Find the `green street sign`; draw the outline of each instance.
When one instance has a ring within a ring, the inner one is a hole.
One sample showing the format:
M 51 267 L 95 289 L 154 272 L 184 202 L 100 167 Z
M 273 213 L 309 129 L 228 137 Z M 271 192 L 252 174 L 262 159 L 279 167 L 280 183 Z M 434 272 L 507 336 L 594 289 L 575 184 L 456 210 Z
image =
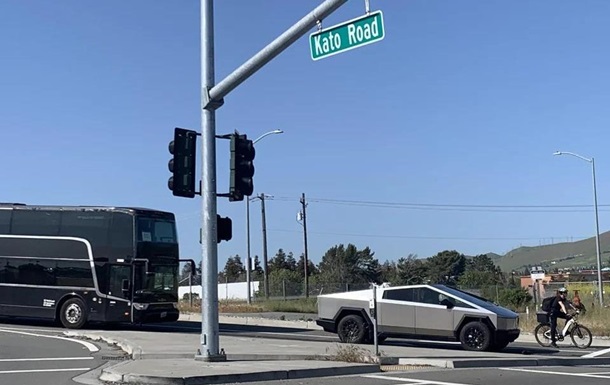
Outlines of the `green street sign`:
M 382 12 L 379 10 L 368 14 L 342 23 L 316 32 L 310 35 L 310 44 L 311 56 L 314 61 L 382 40 L 385 35 Z

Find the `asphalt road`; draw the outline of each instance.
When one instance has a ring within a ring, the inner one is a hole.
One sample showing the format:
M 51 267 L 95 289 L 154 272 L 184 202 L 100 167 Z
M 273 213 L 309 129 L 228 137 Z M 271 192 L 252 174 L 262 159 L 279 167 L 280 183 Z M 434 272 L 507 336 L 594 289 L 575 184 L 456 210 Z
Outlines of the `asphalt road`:
M 259 338 L 273 338 L 289 340 L 297 340 L 315 341 L 335 343 L 340 341 L 336 335 L 322 331 L 279 327 L 230 324 L 220 324 L 220 335 L 229 335 Z M 607 347 L 596 347 L 594 343 L 589 349 L 579 349 L 571 345 L 569 340 L 558 343 L 560 350 L 542 347 L 536 343 L 521 342 L 511 343 L 503 352 L 516 354 L 531 355 L 570 356 L 582 356 L 604 351 L 600 357 L 610 357 L 610 352 Z M 170 324 L 146 324 L 142 326 L 130 325 L 89 325 L 88 329 L 97 330 L 135 330 L 199 334 L 201 325 L 197 322 L 189 321 L 180 321 Z M 457 351 L 462 351 L 460 343 L 396 339 L 389 338 L 382 346 L 402 346 L 441 349 L 447 351 L 447 357 L 455 357 Z M 20 319 L 16 320 L 0 318 L 0 328 L 9 327 L 17 328 L 22 327 L 53 329 L 58 336 L 66 330 L 44 321 Z
M 329 342 L 333 343 L 339 341 L 336 335 L 320 331 L 291 328 L 230 324 L 220 324 L 221 335 L 228 335 L 259 338 L 276 338 L 281 339 Z M 579 349 L 570 345 L 568 341 L 559 344 L 560 350 L 542 347 L 535 343 L 528 343 L 520 342 L 511 344 L 502 352 L 523 355 L 564 356 L 579 357 L 590 354 L 599 354 L 598 357 L 610 357 L 610 349 L 606 347 L 592 347 L 588 349 Z M 138 330 L 154 332 L 189 334 L 194 334 L 193 338 L 198 338 L 200 331 L 200 323 L 189 321 L 181 321 L 170 324 L 150 324 L 141 326 L 131 325 L 89 325 L 88 330 Z M 461 355 L 462 348 L 459 343 L 395 339 L 389 339 L 381 346 L 392 346 L 419 347 L 425 349 L 433 348 L 435 351 L 434 358 L 454 358 Z M 0 328 L 23 328 L 35 330 L 43 329 L 60 336 L 65 330 L 51 323 L 42 321 L 21 319 L 17 320 L 5 319 L 0 318 Z M 52 350 L 47 354 L 42 357 L 54 357 Z M 5 346 L 0 339 L 0 346 Z M 23 349 L 29 353 L 29 349 Z
M 598 367 L 574 367 L 510 368 L 472 369 L 449 369 L 431 370 L 427 369 L 401 372 L 388 372 L 379 374 L 303 379 L 276 381 L 266 381 L 265 385 L 425 385 L 487 385 L 491 384 L 500 385 L 533 384 L 570 385 L 576 383 L 583 385 L 607 385 L 610 381 L 610 366 L 600 366 Z M 258 383 L 240 383 L 245 385 L 249 384 L 254 385 Z
M 0 384 L 57 385 L 68 385 L 79 384 L 72 379 L 84 374 L 104 364 L 109 357 L 119 357 L 123 354 L 106 347 L 101 347 L 89 342 L 59 337 L 60 331 L 38 327 L 31 328 L 26 326 L 11 325 L 0 322 Z

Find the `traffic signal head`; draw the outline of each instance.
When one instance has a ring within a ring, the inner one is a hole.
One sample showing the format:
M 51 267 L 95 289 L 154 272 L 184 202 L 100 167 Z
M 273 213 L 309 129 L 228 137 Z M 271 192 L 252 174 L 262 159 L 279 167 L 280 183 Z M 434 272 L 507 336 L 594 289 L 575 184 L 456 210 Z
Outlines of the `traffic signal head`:
M 232 220 L 228 217 L 224 218 L 217 214 L 217 243 L 219 243 L 223 240 L 228 241 L 232 239 Z
M 255 157 L 255 150 L 252 140 L 248 140 L 246 135 L 241 135 L 235 132 L 231 137 L 230 177 L 230 192 L 229 201 L 240 201 L 244 199 L 244 196 L 251 196 L 254 190 L 253 184 L 254 166 L 253 161 Z
M 173 195 L 177 196 L 193 198 L 195 195 L 195 188 L 196 148 L 196 141 L 197 135 L 196 131 L 179 128 L 175 128 L 174 136 L 174 140 L 169 143 L 169 151 L 173 156 L 169 162 L 168 167 L 172 174 L 168 181 L 168 188 L 173 191 Z

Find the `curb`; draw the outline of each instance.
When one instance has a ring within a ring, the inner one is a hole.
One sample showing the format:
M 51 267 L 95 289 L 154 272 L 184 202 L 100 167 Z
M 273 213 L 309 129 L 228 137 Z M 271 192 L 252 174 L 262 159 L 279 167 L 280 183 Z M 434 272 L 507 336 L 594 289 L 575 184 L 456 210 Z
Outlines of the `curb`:
M 163 377 L 129 374 L 122 374 L 117 372 L 115 368 L 120 368 L 121 363 L 110 368 L 103 369 L 100 378 L 101 381 L 124 383 L 133 383 L 138 384 L 142 383 L 160 385 L 188 385 L 211 384 L 218 384 L 240 382 L 268 381 L 309 378 L 331 376 L 351 375 L 377 373 L 381 371 L 379 366 L 365 364 L 346 367 L 337 367 L 281 370 L 250 373 L 226 374 L 182 377 Z
M 323 327 L 317 325 L 315 321 L 302 321 L 288 320 L 272 319 L 247 316 L 230 316 L 219 314 L 219 323 L 226 324 L 233 324 L 255 326 L 280 327 L 313 330 L 323 330 Z M 180 313 L 179 321 L 187 321 L 200 322 L 202 317 L 198 314 L 192 313 Z
M 610 365 L 610 358 L 593 358 L 571 357 L 569 358 L 533 358 L 529 359 L 509 358 L 499 358 L 463 360 L 424 359 L 408 358 L 399 358 L 397 365 L 421 365 L 452 369 L 465 368 L 487 368 L 510 367 L 537 366 L 578 366 L 601 365 Z
M 82 333 L 70 331 L 64 331 L 63 333 L 66 337 L 75 338 L 86 339 L 94 341 L 100 341 L 104 342 L 109 345 L 117 346 L 126 353 L 134 360 L 138 360 L 149 355 L 142 353 L 142 349 L 139 345 L 134 344 L 128 340 L 118 337 L 108 337 L 93 333 Z M 161 355 L 163 356 L 158 358 L 162 358 L 167 357 L 167 355 Z M 188 355 L 186 358 L 192 357 L 192 355 Z M 149 356 L 155 356 L 153 353 Z

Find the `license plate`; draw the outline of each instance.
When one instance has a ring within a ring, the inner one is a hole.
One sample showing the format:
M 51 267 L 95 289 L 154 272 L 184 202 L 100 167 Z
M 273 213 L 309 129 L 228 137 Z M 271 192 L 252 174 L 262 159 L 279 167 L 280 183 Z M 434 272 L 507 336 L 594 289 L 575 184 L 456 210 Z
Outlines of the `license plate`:
M 160 316 L 161 318 L 165 318 L 167 316 L 167 312 L 162 312 Z

